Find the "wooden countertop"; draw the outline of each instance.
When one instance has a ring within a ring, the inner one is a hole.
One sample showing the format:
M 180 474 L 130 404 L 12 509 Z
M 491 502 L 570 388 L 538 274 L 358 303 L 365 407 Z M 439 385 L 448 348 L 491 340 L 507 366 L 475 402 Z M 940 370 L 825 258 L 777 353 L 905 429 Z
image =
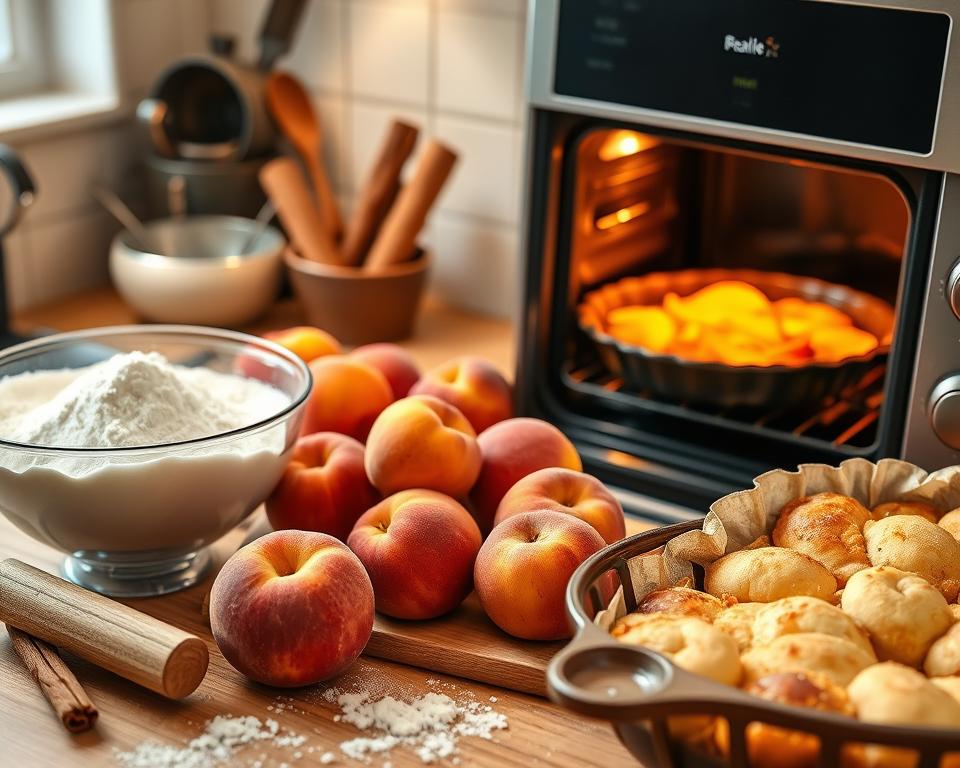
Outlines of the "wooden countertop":
M 202 584 L 175 596 L 129 601 L 134 607 L 203 637 L 211 653 L 210 669 L 201 687 L 183 702 L 171 702 L 80 660 L 68 657 L 68 662 L 101 711 L 96 729 L 73 737 L 63 729 L 13 651 L 4 633 L 0 634 L 0 764 L 28 768 L 76 766 L 117 766 L 115 751 L 127 751 L 146 739 L 179 747 L 202 732 L 206 721 L 218 714 L 253 715 L 263 720 L 270 717 L 308 740 L 295 750 L 262 742 L 237 752 L 232 765 L 248 765 L 265 754 L 263 767 L 317 765 L 319 755 L 328 750 L 338 754 L 336 765 L 361 765 L 340 755 L 338 743 L 362 735 L 352 726 L 332 719 L 339 709 L 322 698 L 323 685 L 286 691 L 250 684 L 222 659 L 202 618 L 201 606 L 212 576 Z M 538 698 L 362 656 L 346 675 L 330 684 L 344 689 L 356 684 L 369 690 L 403 696 L 421 695 L 436 686 L 485 702 L 496 696 L 494 707 L 508 717 L 509 730 L 496 732 L 493 741 L 462 737 L 458 764 L 466 766 L 620 766 L 634 763 L 607 723 L 583 719 Z M 430 300 L 424 308 L 415 337 L 404 343 L 424 366 L 430 366 L 464 351 L 487 357 L 507 372 L 513 369 L 513 341 L 508 323 L 459 311 Z M 63 330 L 135 322 L 135 318 L 111 290 L 100 290 L 19 315 L 16 325 L 22 330 L 40 327 Z M 63 556 L 17 530 L 4 518 L 0 518 L 0 557 L 15 557 L 54 573 Z M 297 324 L 302 321 L 293 303 L 281 303 L 253 329 L 258 331 Z M 212 546 L 218 565 L 237 548 L 256 515 Z M 373 765 L 414 766 L 423 765 L 414 753 L 401 747 L 373 759 Z M 285 705 L 282 714 L 276 712 L 277 703 Z

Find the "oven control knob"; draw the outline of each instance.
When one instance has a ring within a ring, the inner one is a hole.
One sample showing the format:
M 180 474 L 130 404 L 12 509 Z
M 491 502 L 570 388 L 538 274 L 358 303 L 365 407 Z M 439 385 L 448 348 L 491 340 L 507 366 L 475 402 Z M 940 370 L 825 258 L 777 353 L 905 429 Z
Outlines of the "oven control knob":
M 929 415 L 932 428 L 935 433 L 943 443 L 952 448 L 960 450 L 960 374 L 956 374 L 941 380 L 934 388 L 929 399 Z
M 955 316 L 960 320 L 960 260 L 958 260 L 951 269 L 946 282 L 946 297 Z

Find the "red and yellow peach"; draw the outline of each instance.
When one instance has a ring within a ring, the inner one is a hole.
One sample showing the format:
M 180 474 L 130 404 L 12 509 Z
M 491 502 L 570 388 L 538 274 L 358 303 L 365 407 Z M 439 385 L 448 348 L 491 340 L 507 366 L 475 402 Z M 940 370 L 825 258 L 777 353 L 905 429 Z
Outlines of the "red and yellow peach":
M 491 620 L 504 631 L 516 637 L 534 640 L 555 640 L 569 637 L 571 633 L 565 609 L 565 591 L 570 577 L 580 564 L 605 546 L 603 538 L 591 526 L 571 515 L 553 511 L 535 511 L 510 517 L 495 527 L 481 548 L 474 569 L 475 588 L 485 611 Z
M 454 407 L 434 397 L 422 395 L 404 398 L 385 408 L 374 423 L 367 442 L 365 461 L 366 472 L 373 485 L 385 495 L 412 488 L 427 488 L 455 497 L 465 496 L 476 480 L 480 467 L 480 453 L 473 429 L 463 415 Z
M 359 347 L 352 351 L 349 357 L 377 368 L 385 377 L 390 385 L 395 399 L 400 399 L 407 396 L 413 386 L 420 379 L 420 371 L 414 359 L 408 352 L 398 345 L 389 343 L 376 343 Z
M 581 459 L 570 440 L 556 427 L 542 420 L 531 418 L 512 418 L 495 424 L 480 434 L 478 439 L 482 460 L 480 473 L 470 496 L 474 514 L 482 531 L 489 532 L 501 500 L 514 484 L 531 473 L 547 467 L 563 467 L 578 471 L 582 469 Z
M 532 473 L 519 481 L 509 490 L 500 503 L 494 521 L 495 526 L 515 515 L 538 510 L 551 510 L 572 515 L 591 525 L 608 544 L 620 540 L 626 535 L 624 515 L 621 505 L 599 480 L 587 474 L 563 468 L 546 468 Z
M 371 582 L 359 560 L 346 545 L 322 533 L 299 531 L 280 531 L 265 535 L 237 551 L 225 564 L 215 580 L 210 595 L 210 620 L 213 636 L 226 660 L 245 676 L 263 684 L 288 687 L 308 685 L 333 677 L 344 671 L 363 650 L 373 630 L 374 596 Z
M 273 529 L 296 529 L 321 532 L 345 541 L 357 519 L 380 499 L 379 495 L 367 479 L 364 467 L 364 446 L 347 435 L 330 432 L 319 432 L 302 437 L 297 441 L 289 464 L 279 483 L 266 502 L 266 512 Z
M 478 357 L 466 356 L 453 359 L 425 373 L 411 390 L 411 394 L 418 395 L 423 394 L 435 396 L 453 405 L 464 414 L 476 432 L 480 433 L 492 425 L 513 415 L 512 387 L 492 364 Z
M 348 544 L 367 570 L 373 585 L 377 611 L 402 619 L 429 619 L 446 613 L 457 607 L 472 589 L 474 561 L 481 544 L 480 532 L 470 514 L 452 498 L 430 490 L 417 489 L 400 492 L 386 499 L 361 516 L 348 538 Z
M 376 369 L 360 361 L 350 359 L 344 356 L 324 356 L 309 363 L 314 382 L 312 391 L 306 407 L 301 434 L 311 434 L 317 432 L 336 432 L 348 435 L 362 442 L 366 439 L 374 420 L 393 400 L 391 388 L 385 377 Z

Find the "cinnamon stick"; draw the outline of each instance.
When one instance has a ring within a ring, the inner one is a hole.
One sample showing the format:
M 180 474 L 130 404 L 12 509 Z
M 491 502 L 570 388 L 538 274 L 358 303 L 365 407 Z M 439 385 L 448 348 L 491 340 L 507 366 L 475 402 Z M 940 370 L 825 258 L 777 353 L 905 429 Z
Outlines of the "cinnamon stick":
M 431 208 L 457 160 L 457 153 L 435 140 L 427 143 L 419 160 L 413 176 L 400 192 L 377 235 L 364 266 L 367 271 L 374 272 L 409 259 L 415 251 L 417 239 Z
M 13 648 L 39 686 L 43 694 L 68 731 L 75 733 L 86 731 L 93 727 L 98 717 L 98 711 L 84 689 L 59 655 L 54 647 L 15 628 L 8 625 L 7 629 Z
M 347 225 L 342 245 L 344 264 L 357 265 L 362 263 L 400 188 L 400 174 L 417 141 L 419 129 L 395 119 L 389 128 L 376 159 L 362 188 L 353 214 Z

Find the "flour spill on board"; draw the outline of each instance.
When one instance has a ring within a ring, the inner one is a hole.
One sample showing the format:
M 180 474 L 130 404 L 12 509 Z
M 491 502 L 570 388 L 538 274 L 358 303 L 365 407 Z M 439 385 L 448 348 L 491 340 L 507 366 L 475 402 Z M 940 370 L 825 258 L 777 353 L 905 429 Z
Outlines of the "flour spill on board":
M 290 401 L 282 392 L 256 380 L 206 369 L 174 365 L 157 352 L 129 352 L 84 368 L 25 373 L 0 379 L 0 436 L 17 442 L 60 447 L 110 448 L 154 445 L 207 437 L 253 424 L 280 412 Z
M 308 736 L 281 727 L 277 720 L 245 716 L 219 715 L 208 722 L 202 734 L 181 747 L 148 741 L 129 751 L 115 753 L 122 768 L 219 768 L 223 766 L 243 766 L 247 768 L 292 767 L 297 764 L 348 765 L 360 763 L 385 768 L 391 767 L 390 753 L 397 748 L 411 750 L 425 765 L 445 761 L 452 765 L 460 765 L 460 742 L 465 736 L 492 740 L 495 733 L 508 728 L 507 717 L 456 686 L 430 678 L 427 683 L 433 690 L 423 695 L 398 697 L 371 692 L 365 685 L 355 683 L 350 689 L 330 687 L 318 692 L 316 702 L 341 708 L 332 721 L 355 727 L 363 734 L 340 742 L 336 748 L 328 742 L 329 732 L 314 731 L 325 738 L 312 745 Z M 265 708 L 280 717 L 287 714 L 303 717 L 324 717 L 311 713 L 294 697 L 279 695 Z M 373 683 L 370 688 L 387 688 Z

